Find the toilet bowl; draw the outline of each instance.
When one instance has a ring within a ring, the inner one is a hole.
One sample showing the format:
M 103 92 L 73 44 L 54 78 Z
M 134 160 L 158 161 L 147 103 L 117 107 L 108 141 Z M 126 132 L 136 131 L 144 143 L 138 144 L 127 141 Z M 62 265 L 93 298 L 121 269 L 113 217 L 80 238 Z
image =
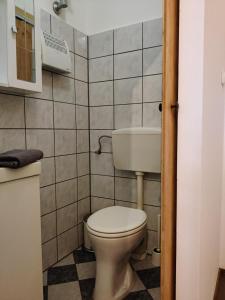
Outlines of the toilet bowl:
M 121 300 L 128 294 L 132 287 L 134 279 L 134 274 L 129 262 L 132 252 L 141 242 L 145 236 L 147 220 L 146 213 L 142 210 L 117 206 L 113 206 L 99 211 L 90 216 L 87 222 L 87 228 L 96 257 L 96 280 L 93 298 L 95 300 Z

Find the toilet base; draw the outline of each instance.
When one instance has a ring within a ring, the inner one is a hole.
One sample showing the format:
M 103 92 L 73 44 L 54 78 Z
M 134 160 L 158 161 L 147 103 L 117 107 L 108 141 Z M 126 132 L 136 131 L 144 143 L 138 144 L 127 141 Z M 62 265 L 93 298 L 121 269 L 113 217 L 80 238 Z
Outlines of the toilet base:
M 109 295 L 109 290 L 108 288 L 105 292 L 104 285 L 99 280 L 99 285 L 96 281 L 96 285 L 93 294 L 93 300 L 105 300 L 107 296 L 107 300 L 123 300 L 130 292 L 134 284 L 135 277 L 134 276 L 134 272 L 129 263 L 126 264 L 128 265 L 124 268 L 125 272 L 120 276 L 120 280 L 118 285 L 116 288 L 116 293 L 114 294 Z
M 126 232 L 126 235 L 118 234 L 114 238 L 112 235 L 104 236 L 103 234 L 97 235 L 88 227 L 89 234 L 96 257 L 96 276 L 95 287 L 93 295 L 93 300 L 122 300 L 129 294 L 133 286 L 135 277 L 134 272 L 129 262 L 131 257 L 132 252 L 136 249 L 143 239 L 146 231 L 146 222 L 143 225 L 132 231 Z
M 142 229 L 135 233 L 121 238 L 104 238 L 91 235 L 90 234 L 91 238 L 95 252 L 96 258 L 96 279 L 94 292 L 93 296 L 93 300 L 121 300 L 125 298 L 130 292 L 132 288 L 134 281 L 134 272 L 130 264 L 131 252 L 136 248 L 143 238 L 145 231 L 145 225 Z
M 148 237 L 147 228 L 145 231 L 145 235 L 143 239 L 136 249 L 133 252 L 131 256 L 132 258 L 133 259 L 137 261 L 141 261 L 145 259 L 146 259 L 147 255 L 147 251 Z

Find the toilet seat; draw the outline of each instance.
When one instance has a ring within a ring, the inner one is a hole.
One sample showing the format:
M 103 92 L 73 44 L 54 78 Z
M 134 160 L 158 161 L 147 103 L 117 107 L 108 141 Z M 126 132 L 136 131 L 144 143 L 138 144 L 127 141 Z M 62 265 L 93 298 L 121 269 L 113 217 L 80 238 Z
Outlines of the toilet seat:
M 137 209 L 130 208 L 118 206 L 112 206 L 114 207 L 109 207 L 98 211 L 88 218 L 87 224 L 89 232 L 97 236 L 101 237 L 112 238 L 128 236 L 142 230 L 142 228 L 146 226 L 147 220 L 147 216 L 145 212 L 141 210 Z

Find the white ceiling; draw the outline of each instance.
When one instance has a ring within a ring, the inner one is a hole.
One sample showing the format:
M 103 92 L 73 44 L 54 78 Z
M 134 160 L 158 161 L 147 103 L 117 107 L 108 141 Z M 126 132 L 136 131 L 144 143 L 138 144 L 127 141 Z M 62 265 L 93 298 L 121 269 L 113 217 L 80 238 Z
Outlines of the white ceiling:
M 65 10 L 60 17 L 79 30 L 89 35 L 115 28 L 136 23 L 147 20 L 157 18 L 162 16 L 162 0 L 68 0 L 69 8 Z M 39 0 L 40 6 L 53 14 L 52 7 L 53 0 Z

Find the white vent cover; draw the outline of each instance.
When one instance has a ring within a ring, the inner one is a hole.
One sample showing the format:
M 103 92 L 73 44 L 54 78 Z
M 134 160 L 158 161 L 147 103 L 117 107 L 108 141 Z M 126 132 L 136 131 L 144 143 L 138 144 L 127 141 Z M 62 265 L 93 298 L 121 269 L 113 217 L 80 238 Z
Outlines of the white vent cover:
M 66 41 L 61 39 L 60 38 L 45 31 L 43 31 L 42 33 L 41 31 L 42 51 L 42 65 L 48 69 L 52 70 L 57 70 L 62 72 L 69 73 L 71 72 L 71 59 L 68 45 Z

